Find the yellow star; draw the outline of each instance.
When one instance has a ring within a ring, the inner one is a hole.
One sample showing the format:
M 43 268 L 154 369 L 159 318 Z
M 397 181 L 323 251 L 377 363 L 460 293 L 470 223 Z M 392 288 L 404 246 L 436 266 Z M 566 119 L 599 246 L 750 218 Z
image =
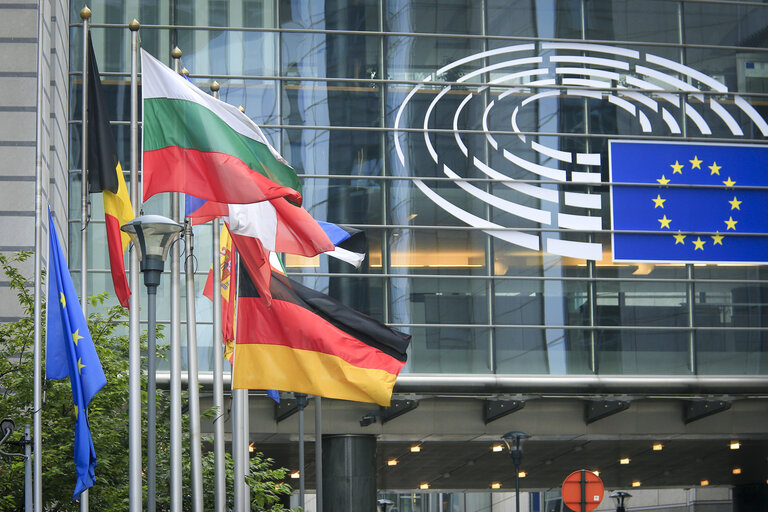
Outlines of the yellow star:
M 60 292 L 60 301 L 62 305 L 62 307 L 66 307 L 66 300 L 65 296 L 63 292 Z
M 83 339 L 83 336 L 80 336 L 79 333 L 79 329 L 78 329 L 72 334 L 72 338 L 75 345 L 77 346 L 80 339 Z
M 702 160 L 699 160 L 697 156 L 694 156 L 694 159 L 689 161 L 692 165 L 692 169 L 701 169 L 700 165 L 702 162 Z
M 667 200 L 662 198 L 658 194 L 656 198 L 652 198 L 652 200 L 655 204 L 654 208 L 659 207 L 664 208 L 664 204 L 663 203 Z
M 78 373 L 81 374 L 81 370 L 87 365 L 85 365 L 81 363 L 81 359 L 79 357 L 78 362 Z
M 734 186 L 736 182 L 731 180 L 731 179 L 729 176 L 727 180 L 722 182 L 727 186 L 725 187 L 732 187 Z
M 660 223 L 660 229 L 665 228 L 669 229 L 670 225 L 671 219 L 668 219 L 665 214 L 662 219 L 657 219 Z
M 722 167 L 717 165 L 716 162 L 712 162 L 714 163 L 710 166 L 707 167 L 711 170 L 711 175 L 715 175 L 715 174 L 719 175 L 720 174 L 719 171 Z
M 679 244 L 683 244 L 684 246 L 684 239 L 687 237 L 680 232 L 682 231 L 678 231 L 678 233 L 674 235 L 673 235 L 675 239 L 675 245 Z
M 665 185 L 667 184 L 671 181 L 668 179 L 664 177 L 666 176 L 662 175 L 663 176 L 659 179 L 656 181 L 660 183 L 658 184 Z
M 694 247 L 695 245 L 694 250 L 704 250 L 704 244 L 707 242 L 703 241 L 702 241 L 700 237 L 697 237 L 697 240 L 693 241 Z
M 679 161 L 676 160 L 675 164 L 673 164 L 669 165 L 673 168 L 673 174 L 678 173 L 678 174 L 682 174 L 682 168 L 684 167 L 683 164 L 679 164 Z
M 736 225 L 738 221 L 733 220 L 732 217 L 729 217 L 729 220 L 725 221 L 723 222 L 725 222 L 727 226 L 727 230 L 731 229 L 735 230 L 736 229 Z
M 735 195 L 733 199 L 734 200 L 729 201 L 729 202 L 731 205 L 731 210 L 737 209 L 735 210 L 740 210 L 740 205 L 742 202 L 743 201 L 739 201 Z
M 713 240 L 713 245 L 723 245 L 722 242 L 724 236 L 718 234 L 720 233 L 718 232 L 715 233 L 717 234 L 711 237 Z

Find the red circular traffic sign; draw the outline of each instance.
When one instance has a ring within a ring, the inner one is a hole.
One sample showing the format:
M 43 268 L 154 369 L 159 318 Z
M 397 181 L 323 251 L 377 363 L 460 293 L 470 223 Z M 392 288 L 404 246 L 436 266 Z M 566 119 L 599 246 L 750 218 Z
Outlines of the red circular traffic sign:
M 602 480 L 590 470 L 579 470 L 572 473 L 564 480 L 561 491 L 564 504 L 569 508 L 575 512 L 589 512 L 596 508 L 602 500 L 604 495 L 604 486 Z

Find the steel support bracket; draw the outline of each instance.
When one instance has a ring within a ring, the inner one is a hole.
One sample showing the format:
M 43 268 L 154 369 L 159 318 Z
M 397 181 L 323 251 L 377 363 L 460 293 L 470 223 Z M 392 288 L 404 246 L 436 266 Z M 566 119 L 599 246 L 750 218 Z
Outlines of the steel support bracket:
M 626 400 L 594 400 L 588 401 L 585 407 L 585 420 L 587 424 L 589 424 L 625 410 L 630 407 L 630 401 Z
M 419 400 L 410 400 L 391 400 L 391 405 L 388 407 L 381 407 L 378 415 L 380 416 L 382 425 L 383 424 L 400 416 L 417 408 L 419 404 Z
M 483 418 L 486 425 L 507 415 L 520 410 L 525 406 L 525 400 L 485 400 L 483 406 Z
M 731 402 L 724 400 L 693 400 L 685 402 L 684 406 L 684 423 L 688 424 L 692 422 L 723 411 L 730 409 L 731 406 Z
M 299 411 L 299 406 L 297 398 L 289 398 L 281 397 L 281 401 L 279 403 L 275 403 L 274 408 L 274 419 L 278 423 L 288 418 Z

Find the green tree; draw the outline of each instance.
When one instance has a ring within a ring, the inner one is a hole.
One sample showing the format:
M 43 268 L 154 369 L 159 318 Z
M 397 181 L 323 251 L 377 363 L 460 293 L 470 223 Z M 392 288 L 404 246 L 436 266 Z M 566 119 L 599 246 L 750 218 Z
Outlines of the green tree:
M 91 509 L 106 512 L 128 510 L 128 346 L 127 329 L 127 311 L 120 306 L 104 309 L 105 294 L 90 298 L 89 327 L 108 383 L 94 398 L 89 407 L 89 421 L 98 461 L 96 472 L 97 481 L 89 493 Z M 20 320 L 0 324 L 0 418 L 9 417 L 18 425 L 32 424 L 33 402 L 34 295 L 29 282 L 18 269 L 19 264 L 29 259 L 31 253 L 20 253 L 11 257 L 0 255 L 0 264 L 12 290 L 16 293 L 22 312 Z M 44 509 L 48 511 L 77 511 L 79 505 L 71 500 L 76 478 L 73 458 L 75 418 L 69 379 L 43 381 L 44 403 L 42 413 L 42 479 Z M 247 479 L 251 488 L 252 510 L 286 511 L 279 503 L 281 497 L 291 493 L 291 487 L 283 481 L 287 470 L 272 468 L 273 461 L 259 454 L 250 461 L 251 476 Z M 169 489 L 169 400 L 165 390 L 158 390 L 157 439 L 158 510 L 168 510 L 170 506 Z M 19 458 L 0 457 L 0 511 L 24 510 L 24 461 Z M 184 421 L 183 486 L 184 510 L 191 509 L 189 463 L 188 418 L 185 414 Z M 213 453 L 205 453 L 203 463 L 203 482 L 213 482 Z M 204 485 L 205 510 L 213 509 L 213 485 Z M 231 507 L 233 462 L 227 456 L 228 497 Z M 22 438 L 22 428 L 10 438 L 17 441 Z M 142 440 L 146 435 L 146 415 L 144 415 Z M 207 409 L 203 416 L 212 417 L 216 411 Z M 143 410 L 146 406 L 146 393 L 142 392 Z M 145 389 L 146 374 L 142 374 L 142 388 Z M 158 342 L 162 341 L 162 333 L 158 332 Z

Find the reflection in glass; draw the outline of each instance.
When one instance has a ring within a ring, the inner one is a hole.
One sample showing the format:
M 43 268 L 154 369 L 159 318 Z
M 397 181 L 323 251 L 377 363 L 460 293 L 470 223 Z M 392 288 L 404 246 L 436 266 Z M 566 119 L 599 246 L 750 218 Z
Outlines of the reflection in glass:
M 690 331 L 686 329 L 667 329 L 654 330 L 608 329 L 599 329 L 595 331 L 596 336 L 599 374 L 607 375 L 685 375 L 690 373 L 689 362 L 689 347 Z

